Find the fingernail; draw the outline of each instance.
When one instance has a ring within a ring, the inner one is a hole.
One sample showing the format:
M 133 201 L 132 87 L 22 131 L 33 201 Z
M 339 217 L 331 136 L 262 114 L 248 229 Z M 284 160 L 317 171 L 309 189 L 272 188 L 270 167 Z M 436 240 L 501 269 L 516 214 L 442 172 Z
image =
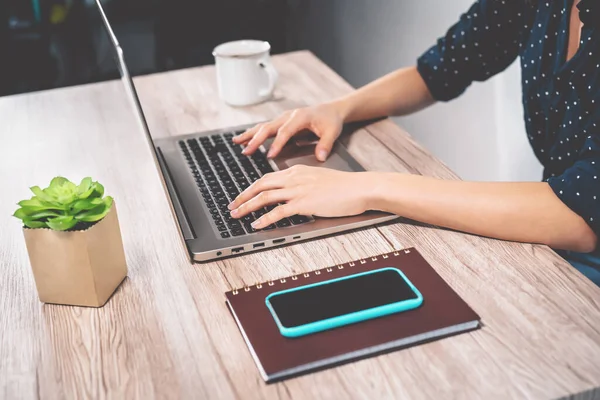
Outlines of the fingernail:
M 318 153 L 317 157 L 319 161 L 325 161 L 327 157 L 327 151 L 323 150 L 319 150 Z
M 233 210 L 235 208 L 234 205 L 235 201 L 232 202 L 227 206 L 229 210 Z
M 268 158 L 272 158 L 274 155 L 274 150 L 271 149 L 271 151 L 270 149 L 267 155 Z
M 244 148 L 242 151 L 242 154 L 246 155 L 248 151 L 248 148 Z
M 231 216 L 234 217 L 238 215 L 239 213 L 239 212 L 236 208 L 234 211 L 233 209 L 230 213 Z
M 261 219 L 259 219 L 251 223 L 251 226 L 256 229 L 260 224 L 261 223 Z

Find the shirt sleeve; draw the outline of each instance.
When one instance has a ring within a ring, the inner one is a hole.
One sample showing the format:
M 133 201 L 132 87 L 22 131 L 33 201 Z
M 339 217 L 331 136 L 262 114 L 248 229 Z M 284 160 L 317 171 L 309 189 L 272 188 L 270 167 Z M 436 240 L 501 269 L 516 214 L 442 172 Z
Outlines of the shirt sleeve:
M 523 33 L 530 28 L 527 15 L 530 13 L 524 1 L 506 0 L 478 0 L 459 19 L 436 43 L 418 58 L 417 68 L 434 98 L 439 101 L 448 101 L 461 95 L 473 81 L 483 81 L 502 71 L 513 62 L 519 53 Z
M 591 123 L 584 133 L 588 135 L 579 153 L 578 160 L 560 175 L 548 178 L 547 182 L 558 197 L 573 211 L 584 219 L 595 233 L 600 237 L 600 114 L 595 123 Z

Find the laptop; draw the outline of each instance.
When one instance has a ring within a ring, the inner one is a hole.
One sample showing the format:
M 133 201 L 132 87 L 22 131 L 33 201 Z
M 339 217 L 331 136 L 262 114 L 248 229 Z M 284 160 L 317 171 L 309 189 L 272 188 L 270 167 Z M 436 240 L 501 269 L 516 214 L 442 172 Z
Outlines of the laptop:
M 230 216 L 227 206 L 238 194 L 265 174 L 302 164 L 353 172 L 364 171 L 363 167 L 351 156 L 341 143 L 335 145 L 327 161 L 319 162 L 314 155 L 314 143 L 308 141 L 292 140 L 275 159 L 266 159 L 266 153 L 270 140 L 251 156 L 242 155 L 242 146 L 233 143 L 232 138 L 254 125 L 239 126 L 153 140 L 134 85 L 125 62 L 123 52 L 99 0 L 95 0 L 128 96 L 148 142 L 172 210 L 178 224 L 181 237 L 193 261 L 202 262 L 229 257 L 369 226 L 396 218 L 397 216 L 385 213 L 370 211 L 356 216 L 336 218 L 325 218 L 297 215 L 282 220 L 261 230 L 252 229 L 251 222 L 275 207 L 271 205 L 240 219 L 235 219 Z

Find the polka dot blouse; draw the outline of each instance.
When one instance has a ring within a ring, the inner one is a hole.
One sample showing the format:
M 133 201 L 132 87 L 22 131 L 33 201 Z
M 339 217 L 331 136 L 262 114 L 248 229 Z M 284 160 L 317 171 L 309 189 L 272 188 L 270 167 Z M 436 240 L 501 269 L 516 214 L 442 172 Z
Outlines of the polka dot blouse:
M 590 225 L 600 237 L 600 0 L 581 0 L 577 7 L 583 25 L 580 44 L 576 54 L 569 61 L 565 61 L 567 55 L 570 11 L 574 0 L 479 0 L 429 49 L 418 60 L 418 69 L 434 97 L 440 101 L 447 101 L 461 95 L 473 81 L 483 81 L 504 70 L 519 56 L 522 72 L 522 100 L 528 137 L 536 155 L 544 167 L 544 179 L 560 199 Z

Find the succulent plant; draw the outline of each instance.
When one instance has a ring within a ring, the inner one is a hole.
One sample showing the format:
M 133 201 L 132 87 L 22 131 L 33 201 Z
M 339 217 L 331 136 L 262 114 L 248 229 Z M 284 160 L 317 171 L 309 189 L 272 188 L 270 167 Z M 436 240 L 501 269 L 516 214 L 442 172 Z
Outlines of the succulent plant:
M 109 195 L 103 198 L 104 188 L 100 183 L 92 181 L 90 177 L 84 178 L 78 186 L 63 177 L 55 177 L 51 181 L 49 186 L 45 189 L 35 186 L 30 188 L 34 196 L 27 200 L 23 200 L 18 203 L 20 207 L 13 215 L 22 221 L 26 228 L 49 228 L 57 231 L 76 230 L 85 229 L 103 219 L 111 209 L 113 200 Z

